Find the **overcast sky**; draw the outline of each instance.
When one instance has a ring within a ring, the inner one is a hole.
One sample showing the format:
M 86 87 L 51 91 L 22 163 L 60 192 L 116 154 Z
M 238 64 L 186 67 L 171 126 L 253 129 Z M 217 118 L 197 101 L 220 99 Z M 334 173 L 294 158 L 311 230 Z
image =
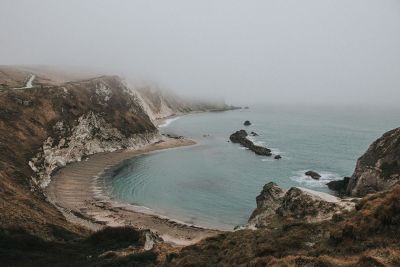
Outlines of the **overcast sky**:
M 0 64 L 56 64 L 95 67 L 111 70 L 115 73 L 156 82 L 163 86 L 184 94 L 223 96 L 230 103 L 274 102 L 279 103 L 351 103 L 391 105 L 398 104 L 400 97 L 400 0 L 263 0 L 257 1 L 245 0 L 183 1 L 85 0 L 68 1 L 48 0 L 0 0 Z

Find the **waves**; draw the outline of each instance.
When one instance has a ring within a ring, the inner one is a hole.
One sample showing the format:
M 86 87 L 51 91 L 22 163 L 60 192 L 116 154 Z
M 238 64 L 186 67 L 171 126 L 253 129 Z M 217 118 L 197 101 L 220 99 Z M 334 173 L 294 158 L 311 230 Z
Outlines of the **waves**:
M 265 141 L 257 140 L 256 139 L 254 136 L 248 136 L 246 137 L 256 145 L 261 146 L 262 146 L 266 147 L 270 149 L 273 155 L 279 155 L 283 157 L 281 158 L 288 159 L 290 159 L 289 158 L 285 156 L 285 152 L 282 152 L 279 148 L 275 148 L 269 147 L 267 146 Z M 262 161 L 273 161 L 272 157 L 267 159 L 262 159 Z
M 247 136 L 247 140 L 248 139 L 254 143 L 256 145 L 260 146 L 264 146 L 267 144 L 263 141 L 257 140 L 252 136 Z
M 344 178 L 339 175 L 339 174 L 335 173 L 322 171 L 320 172 L 317 171 L 321 176 L 319 180 L 312 179 L 312 178 L 304 174 L 307 170 L 302 170 L 294 173 L 294 175 L 290 178 L 291 180 L 296 182 L 303 186 L 314 188 L 322 188 L 327 187 L 327 183 L 334 180 L 338 180 Z
M 171 118 L 164 120 L 164 122 L 163 123 L 159 125 L 159 128 L 167 127 L 168 126 L 173 122 L 179 119 L 181 117 L 173 117 L 175 118 Z

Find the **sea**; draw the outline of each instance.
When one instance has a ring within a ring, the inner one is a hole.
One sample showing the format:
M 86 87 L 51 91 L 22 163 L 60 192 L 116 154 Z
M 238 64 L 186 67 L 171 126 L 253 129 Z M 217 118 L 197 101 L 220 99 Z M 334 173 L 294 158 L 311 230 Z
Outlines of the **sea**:
M 302 187 L 333 194 L 325 184 L 331 181 L 352 175 L 357 160 L 367 149 L 371 143 L 387 131 L 400 126 L 400 109 L 383 107 L 327 106 L 300 106 L 256 105 L 249 108 L 222 112 L 208 112 L 181 116 L 166 120 L 160 127 L 160 132 L 184 136 L 197 142 L 196 145 L 165 150 L 142 155 L 126 160 L 110 169 L 104 177 L 107 191 L 114 198 L 120 201 L 147 208 L 155 213 L 179 221 L 200 226 L 225 230 L 231 230 L 236 226 L 245 224 L 256 205 L 255 199 L 266 183 L 273 181 L 283 188 Z M 248 136 L 255 144 L 271 148 L 273 155 L 282 155 L 281 159 L 277 160 L 273 157 L 259 156 L 237 144 L 229 143 L 229 136 L 234 132 L 244 128 L 248 133 L 255 132 L 259 136 Z M 303 174 L 309 170 L 316 171 L 322 176 L 318 181 Z M 250 126 L 243 126 L 245 119 L 251 122 Z

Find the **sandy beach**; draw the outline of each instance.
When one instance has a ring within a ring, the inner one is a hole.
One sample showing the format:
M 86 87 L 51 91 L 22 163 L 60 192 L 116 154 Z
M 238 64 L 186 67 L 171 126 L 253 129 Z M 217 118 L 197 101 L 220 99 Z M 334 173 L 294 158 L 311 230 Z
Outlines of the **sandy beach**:
M 49 200 L 61 210 L 67 219 L 93 230 L 98 230 L 105 226 L 121 226 L 128 225 L 142 229 L 149 229 L 158 234 L 167 242 L 177 245 L 187 245 L 195 243 L 204 238 L 218 233 L 221 231 L 211 229 L 207 229 L 192 225 L 181 223 L 155 214 L 150 210 L 141 207 L 137 207 L 111 199 L 103 190 L 102 182 L 99 178 L 105 170 L 117 164 L 126 159 L 153 151 L 191 145 L 195 144 L 194 141 L 186 139 L 165 138 L 162 142 L 151 144 L 137 150 L 126 150 L 114 152 L 96 154 L 83 161 L 70 164 L 58 171 L 52 178 L 52 180 L 46 190 L 46 194 Z

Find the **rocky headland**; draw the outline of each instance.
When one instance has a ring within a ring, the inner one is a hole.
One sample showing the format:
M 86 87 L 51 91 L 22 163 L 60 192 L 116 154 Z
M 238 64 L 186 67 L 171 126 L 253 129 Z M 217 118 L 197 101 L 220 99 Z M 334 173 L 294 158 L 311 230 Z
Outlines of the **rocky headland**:
M 390 189 L 392 187 L 400 182 L 400 128 L 396 128 L 384 134 L 369 146 L 368 150 L 357 160 L 356 167 L 352 176 L 343 178 L 343 180 L 333 181 L 327 184 L 329 188 L 343 195 L 361 197 L 368 194 Z

